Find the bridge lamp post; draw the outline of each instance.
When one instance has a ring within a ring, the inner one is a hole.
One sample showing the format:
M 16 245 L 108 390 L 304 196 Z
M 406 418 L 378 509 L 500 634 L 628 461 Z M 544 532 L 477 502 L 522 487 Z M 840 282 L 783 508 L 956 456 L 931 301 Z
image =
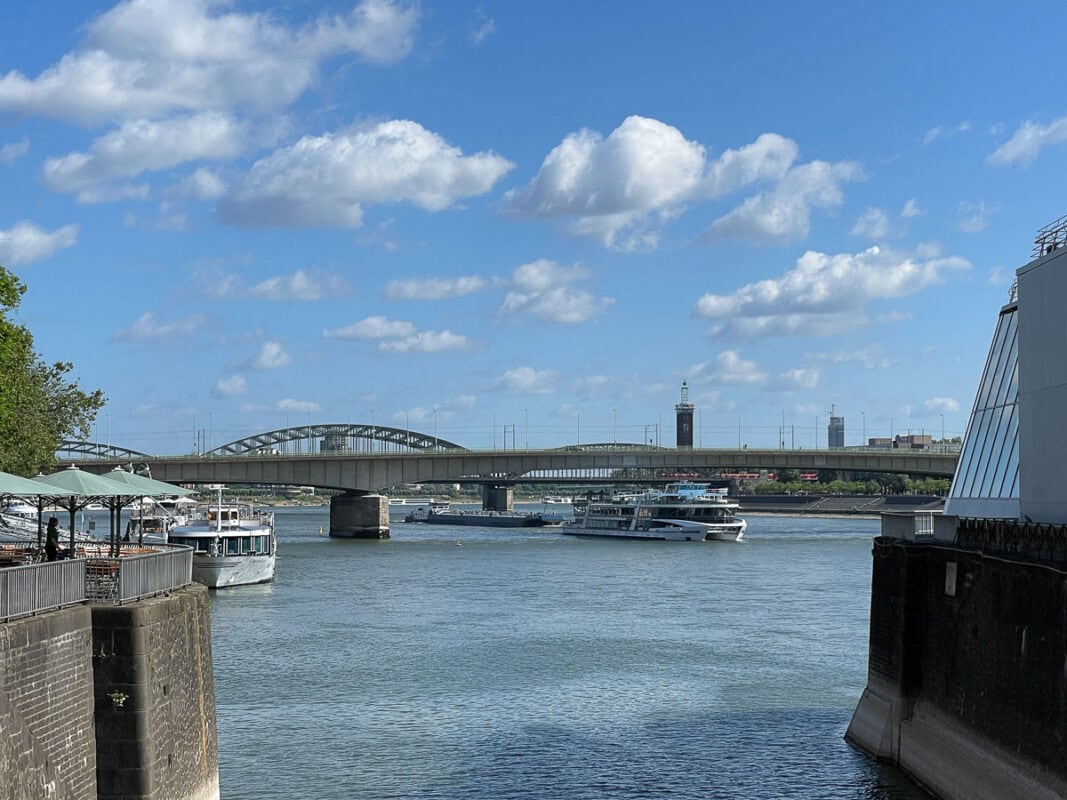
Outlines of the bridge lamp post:
M 612 408 L 613 420 L 613 444 L 617 444 L 617 437 L 616 433 L 617 429 L 616 422 L 617 418 L 616 417 L 616 409 Z
M 576 444 L 580 446 L 581 434 L 581 416 L 580 412 L 577 412 L 577 439 Z
M 865 415 L 865 411 L 861 411 L 862 421 L 862 439 L 861 444 L 866 447 L 867 444 L 866 430 Z
M 529 431 L 528 424 L 528 409 L 524 408 L 523 410 L 524 414 L 524 430 L 525 440 L 524 449 L 529 451 L 529 440 L 528 435 Z
M 434 450 L 436 451 L 438 448 L 438 410 L 436 407 L 433 409 L 434 415 Z
M 940 413 L 941 425 L 941 444 L 944 445 L 945 439 L 944 419 L 944 415 Z

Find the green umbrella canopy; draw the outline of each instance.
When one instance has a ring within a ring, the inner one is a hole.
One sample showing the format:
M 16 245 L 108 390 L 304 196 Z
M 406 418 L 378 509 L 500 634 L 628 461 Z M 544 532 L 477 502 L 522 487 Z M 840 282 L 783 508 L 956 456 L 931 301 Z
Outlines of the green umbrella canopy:
M 138 492 L 122 483 L 78 469 L 75 465 L 46 476 L 35 479 L 61 491 L 61 495 L 86 499 L 91 498 L 114 499 L 125 497 L 136 497 Z
M 53 496 L 66 495 L 65 491 L 49 485 L 44 484 L 39 481 L 26 478 L 0 471 L 0 496 L 32 497 L 37 496 Z
M 181 487 L 124 470 L 120 466 L 105 474 L 106 479 L 125 485 L 130 491 L 142 496 L 179 496 L 196 494 L 196 491 L 187 489 Z

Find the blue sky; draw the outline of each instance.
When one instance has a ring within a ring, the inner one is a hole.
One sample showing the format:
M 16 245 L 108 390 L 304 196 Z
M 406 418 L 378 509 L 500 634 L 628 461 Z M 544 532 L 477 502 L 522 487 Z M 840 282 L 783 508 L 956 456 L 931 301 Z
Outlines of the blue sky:
M 788 445 L 825 447 L 829 409 L 846 417 L 846 443 L 893 432 L 962 435 L 995 321 L 1017 267 L 1028 261 L 1037 228 L 1067 213 L 1061 182 L 1067 160 L 1067 53 L 1041 36 L 1067 27 L 1067 7 L 1057 4 L 938 3 L 476 2 L 134 0 L 116 3 L 54 1 L 0 5 L 0 263 L 29 285 L 20 313 L 46 360 L 72 360 L 80 383 L 109 397 L 92 437 L 152 453 L 180 453 L 295 424 L 348 422 L 410 427 L 475 448 L 652 439 L 673 446 L 673 406 L 686 379 L 703 446 L 774 447 L 784 418 Z

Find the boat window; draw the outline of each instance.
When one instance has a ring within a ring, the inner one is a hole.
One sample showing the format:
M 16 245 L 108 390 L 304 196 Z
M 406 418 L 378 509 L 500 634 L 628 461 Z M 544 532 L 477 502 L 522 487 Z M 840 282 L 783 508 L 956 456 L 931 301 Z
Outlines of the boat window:
M 226 555 L 237 555 L 240 551 L 240 540 L 236 537 L 226 539 Z

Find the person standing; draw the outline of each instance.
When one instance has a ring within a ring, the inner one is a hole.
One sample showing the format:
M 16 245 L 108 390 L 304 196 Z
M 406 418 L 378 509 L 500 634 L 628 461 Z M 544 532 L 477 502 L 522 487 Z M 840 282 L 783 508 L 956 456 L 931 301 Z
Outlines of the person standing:
M 58 519 L 53 516 L 49 518 L 47 526 L 45 547 L 46 555 L 48 561 L 54 561 L 58 559 L 59 537 Z

